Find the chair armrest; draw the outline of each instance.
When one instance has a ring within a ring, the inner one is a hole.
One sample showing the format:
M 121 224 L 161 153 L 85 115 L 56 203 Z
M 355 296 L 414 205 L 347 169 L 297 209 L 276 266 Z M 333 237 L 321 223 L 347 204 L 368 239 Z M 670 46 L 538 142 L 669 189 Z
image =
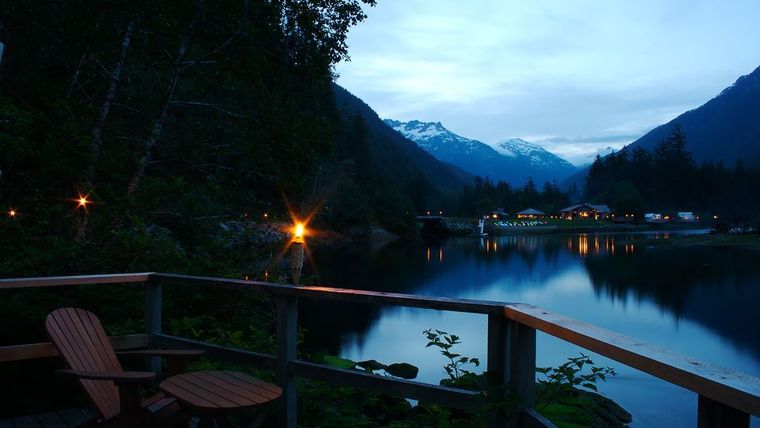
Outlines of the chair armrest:
M 115 382 L 116 384 L 129 383 L 142 383 L 152 381 L 156 376 L 154 372 L 134 371 L 112 372 L 95 372 L 72 370 L 57 370 L 55 374 L 86 380 L 109 380 Z
M 165 357 L 167 361 L 167 371 L 168 375 L 176 375 L 187 371 L 187 361 L 198 359 L 204 352 L 203 350 L 177 349 L 149 349 L 145 350 L 141 350 L 117 352 L 117 356 L 128 357 Z
M 186 358 L 190 359 L 199 358 L 205 351 L 201 350 L 185 349 L 147 349 L 145 350 L 121 351 L 115 353 L 119 356 L 137 356 L 158 357 L 181 358 Z

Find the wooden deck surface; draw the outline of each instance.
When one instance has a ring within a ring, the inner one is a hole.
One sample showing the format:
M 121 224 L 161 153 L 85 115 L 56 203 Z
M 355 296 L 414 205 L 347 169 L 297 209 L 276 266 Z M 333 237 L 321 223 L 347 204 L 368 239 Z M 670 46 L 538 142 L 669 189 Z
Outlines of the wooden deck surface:
M 79 426 L 89 420 L 94 416 L 94 412 L 90 409 L 67 409 L 58 411 L 44 413 L 36 415 L 24 416 L 7 419 L 0 419 L 0 428 L 74 428 Z M 189 425 L 190 428 L 196 428 L 198 425 L 198 418 L 192 418 Z
M 77 427 L 89 420 L 94 416 L 94 412 L 89 409 L 67 409 L 58 411 L 44 413 L 36 415 L 24 416 L 8 419 L 0 420 L 0 428 L 37 428 L 42 427 L 69 428 Z

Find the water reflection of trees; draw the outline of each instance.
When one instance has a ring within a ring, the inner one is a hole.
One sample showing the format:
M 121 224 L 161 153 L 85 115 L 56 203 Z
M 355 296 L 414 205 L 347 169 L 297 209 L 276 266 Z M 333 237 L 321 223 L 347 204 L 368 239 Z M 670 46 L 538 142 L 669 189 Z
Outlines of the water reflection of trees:
M 377 251 L 368 246 L 351 246 L 334 251 L 324 251 L 315 253 L 317 282 L 328 286 L 392 292 L 411 292 L 414 284 L 419 284 L 426 276 L 426 257 L 420 257 L 420 251 L 426 251 L 416 244 L 399 242 Z M 340 346 L 342 336 L 347 333 L 357 333 L 360 342 L 363 335 L 381 315 L 382 307 L 375 305 L 353 304 L 337 302 L 303 300 L 299 314 L 302 323 L 309 332 L 306 336 L 308 344 L 317 347 L 321 347 L 336 353 Z
M 757 252 L 733 248 L 687 247 L 666 246 L 644 247 L 631 235 L 567 235 L 563 236 L 508 236 L 479 239 L 453 239 L 446 242 L 410 243 L 399 242 L 377 251 L 367 247 L 351 247 L 335 252 L 317 254 L 320 283 L 331 286 L 393 292 L 448 296 L 475 294 L 483 287 L 498 281 L 515 290 L 549 280 L 580 259 L 599 298 L 622 301 L 651 301 L 665 313 L 694 321 L 760 356 L 760 330 L 748 327 L 757 324 L 756 306 L 760 299 L 760 265 L 757 261 Z M 350 334 L 360 340 L 364 334 L 381 316 L 384 308 L 372 305 L 303 301 L 301 315 L 305 326 L 310 329 L 310 341 L 337 352 L 343 335 Z
M 545 281 L 559 270 L 557 265 L 562 263 L 560 255 L 568 256 L 562 247 L 562 241 L 557 239 L 548 240 L 544 237 L 524 235 L 422 242 L 397 242 L 376 251 L 369 246 L 351 246 L 335 251 L 322 251 L 315 254 L 317 282 L 329 286 L 401 293 L 453 296 L 475 292 L 485 285 L 501 278 L 507 278 L 508 282 L 518 284 L 520 278 L 533 277 L 537 282 Z M 303 325 L 310 331 L 306 338 L 311 343 L 337 352 L 343 335 L 348 334 L 355 335 L 361 342 L 361 337 L 380 317 L 384 309 L 378 306 L 349 304 L 337 302 L 311 302 L 306 300 L 301 303 L 301 317 Z
M 638 301 L 646 300 L 654 303 L 664 312 L 671 313 L 678 319 L 689 319 L 729 340 L 733 343 L 760 356 L 760 330 L 749 327 L 757 324 L 757 304 L 760 300 L 760 268 L 757 251 L 734 248 L 662 246 L 641 247 L 634 243 L 626 241 L 627 252 L 610 252 L 590 255 L 583 260 L 592 284 L 597 295 L 623 301 L 633 298 Z

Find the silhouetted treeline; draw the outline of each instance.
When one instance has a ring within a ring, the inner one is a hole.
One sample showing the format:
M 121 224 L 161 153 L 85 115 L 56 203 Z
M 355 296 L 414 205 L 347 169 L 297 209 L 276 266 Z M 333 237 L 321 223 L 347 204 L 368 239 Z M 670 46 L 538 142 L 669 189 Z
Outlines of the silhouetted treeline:
M 754 219 L 760 206 L 760 199 L 755 196 L 760 183 L 760 169 L 756 166 L 748 166 L 740 159 L 729 168 L 721 162 L 696 164 L 687 148 L 687 137 L 679 126 L 651 152 L 641 148 L 630 150 L 626 149 L 595 160 L 590 169 L 585 186 L 584 198 L 589 201 L 609 204 L 614 211 L 640 214 L 646 211 L 689 211 L 714 213 L 738 220 Z
M 529 179 L 522 187 L 513 187 L 508 183 L 500 181 L 494 184 L 489 180 L 476 177 L 474 185 L 465 185 L 461 196 L 455 206 L 455 214 L 471 217 L 488 213 L 498 208 L 502 208 L 510 214 L 529 208 L 539 209 L 550 215 L 571 204 L 568 194 L 560 191 L 556 183 L 546 182 L 540 191 L 533 180 Z
M 8 2 L 0 10 L 0 40 L 6 42 L 0 66 L 0 213 L 0 241 L 8 256 L 0 260 L 0 273 L 33 274 L 139 270 L 164 270 L 212 274 L 223 263 L 239 266 L 223 243 L 224 223 L 244 218 L 262 219 L 265 212 L 286 220 L 286 198 L 297 210 L 314 190 L 333 177 L 321 173 L 343 155 L 336 153 L 350 125 L 337 114 L 333 92 L 334 64 L 348 57 L 346 39 L 349 28 L 366 18 L 362 8 L 375 0 L 302 1 L 190 2 L 117 1 L 100 4 L 79 0 L 57 2 Z M 352 201 L 331 201 L 323 197 L 323 206 L 348 210 L 338 218 L 354 216 Z M 86 211 L 71 201 L 81 194 L 93 201 Z M 359 149 L 345 155 L 363 162 Z M 350 176 L 346 187 L 357 185 Z

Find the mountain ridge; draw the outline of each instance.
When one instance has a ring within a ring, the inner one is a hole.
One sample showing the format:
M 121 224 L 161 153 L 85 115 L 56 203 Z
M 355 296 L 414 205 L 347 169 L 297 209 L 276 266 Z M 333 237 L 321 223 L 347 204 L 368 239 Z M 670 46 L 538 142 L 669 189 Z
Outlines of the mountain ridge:
M 577 168 L 569 162 L 535 144 L 516 138 L 503 140 L 495 147 L 474 139 L 463 137 L 447 129 L 439 122 L 425 122 L 414 120 L 406 122 L 390 119 L 384 119 L 386 124 L 441 161 L 456 165 L 471 174 L 520 185 L 532 178 L 535 182 L 558 181 L 573 173 Z
M 731 164 L 742 158 L 744 162 L 760 164 L 760 108 L 760 65 L 754 71 L 740 77 L 714 97 L 697 107 L 686 111 L 670 121 L 654 128 L 635 141 L 625 146 L 626 150 L 641 148 L 652 151 L 658 143 L 669 136 L 677 125 L 681 127 L 687 138 L 686 148 L 697 162 L 722 162 Z M 559 184 L 562 189 L 567 190 L 575 185 L 580 191 L 583 187 L 590 166 L 585 166 L 575 174 L 571 175 Z
M 732 163 L 739 159 L 752 162 L 760 162 L 760 66 L 749 74 L 741 76 L 731 85 L 722 90 L 719 94 L 698 107 L 684 112 L 672 120 L 651 130 L 628 146 L 629 149 L 641 148 L 652 150 L 660 141 L 668 136 L 678 124 L 687 136 L 687 149 L 698 162 L 708 161 Z
M 341 86 L 333 83 L 333 91 L 336 105 L 340 114 L 347 123 L 354 117 L 359 117 L 366 125 L 368 134 L 370 155 L 373 166 L 382 176 L 398 185 L 402 185 L 420 173 L 442 191 L 446 193 L 458 192 L 464 184 L 472 181 L 473 177 L 456 166 L 440 161 L 413 142 L 400 135 L 387 126 L 370 106 Z

